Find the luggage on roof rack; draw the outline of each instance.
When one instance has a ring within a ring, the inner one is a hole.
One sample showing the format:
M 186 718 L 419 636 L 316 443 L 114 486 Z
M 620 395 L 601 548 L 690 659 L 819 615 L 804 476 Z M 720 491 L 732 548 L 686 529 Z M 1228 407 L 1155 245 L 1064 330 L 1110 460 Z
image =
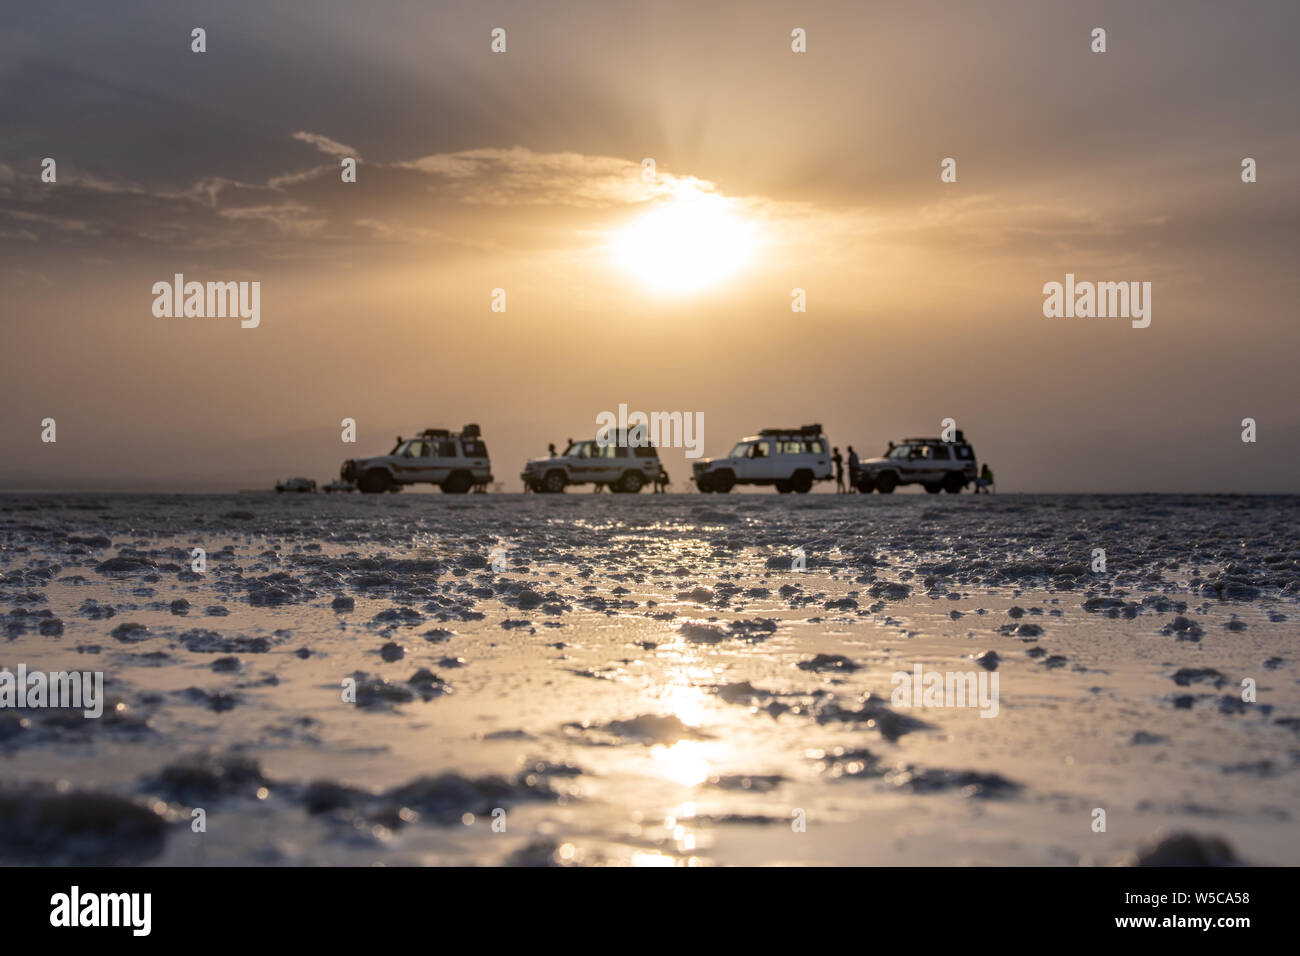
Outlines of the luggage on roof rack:
M 476 438 L 481 437 L 481 433 L 480 426 L 475 423 L 469 423 L 464 425 L 461 433 L 462 437 L 471 438 Z
M 424 438 L 445 439 L 450 438 L 451 434 L 450 430 L 446 429 L 425 429 L 419 435 Z

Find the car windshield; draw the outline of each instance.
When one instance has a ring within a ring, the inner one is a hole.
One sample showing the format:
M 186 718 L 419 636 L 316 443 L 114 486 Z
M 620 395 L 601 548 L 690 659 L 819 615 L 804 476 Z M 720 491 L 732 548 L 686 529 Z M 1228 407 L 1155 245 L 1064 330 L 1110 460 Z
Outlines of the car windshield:
M 744 442 L 740 442 L 733 448 L 728 457 L 735 458 L 743 458 L 748 457 L 752 443 Z
M 913 450 L 913 446 L 907 445 L 901 445 L 893 448 L 885 457 L 891 459 L 907 459 Z

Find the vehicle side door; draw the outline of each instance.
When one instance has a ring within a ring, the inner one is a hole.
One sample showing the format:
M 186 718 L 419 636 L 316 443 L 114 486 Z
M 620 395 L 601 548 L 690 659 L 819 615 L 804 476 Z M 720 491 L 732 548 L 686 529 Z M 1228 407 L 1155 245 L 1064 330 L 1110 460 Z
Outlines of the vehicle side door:
M 930 481 L 930 469 L 931 465 L 928 446 L 918 444 L 909 446 L 905 457 L 901 463 L 903 480 L 909 482 L 923 482 Z
M 778 473 L 786 462 L 783 456 L 778 456 L 778 448 L 776 442 L 768 438 L 761 438 L 751 446 L 749 466 L 747 477 L 759 480 L 771 480 L 781 477 L 789 477 Z
M 450 439 L 435 439 L 428 442 L 428 453 L 426 457 L 426 472 L 428 476 L 425 480 L 439 484 L 446 480 L 452 471 L 462 466 L 457 441 Z
M 831 478 L 833 475 L 830 457 L 827 448 L 828 443 L 824 439 L 818 438 L 807 441 L 804 445 L 806 455 L 814 474 L 815 478 L 819 480 Z
M 392 461 L 392 469 L 399 482 L 408 483 L 430 480 L 424 476 L 428 464 L 425 457 L 428 443 L 421 439 L 414 439 L 405 442 L 396 449 Z
M 485 442 L 480 438 L 463 438 L 460 443 L 461 447 L 461 456 L 476 478 L 481 477 L 485 479 L 490 470 L 490 461 Z
M 602 473 L 601 482 L 611 483 L 619 480 L 627 469 L 632 466 L 630 460 L 630 448 L 626 445 L 611 445 L 602 450 L 605 454 L 604 459 L 605 469 Z
M 601 460 L 595 456 L 603 450 L 593 441 L 584 441 L 577 443 L 566 463 L 570 482 L 577 483 L 590 482 L 599 480 L 595 476 L 602 464 Z
M 931 446 L 932 468 L 933 477 L 928 480 L 941 482 L 953 466 L 951 451 L 950 447 L 945 444 Z
M 660 469 L 660 464 L 656 448 L 648 445 L 633 448 L 632 452 L 634 460 L 630 466 L 640 470 L 646 482 L 651 482 L 657 479 Z

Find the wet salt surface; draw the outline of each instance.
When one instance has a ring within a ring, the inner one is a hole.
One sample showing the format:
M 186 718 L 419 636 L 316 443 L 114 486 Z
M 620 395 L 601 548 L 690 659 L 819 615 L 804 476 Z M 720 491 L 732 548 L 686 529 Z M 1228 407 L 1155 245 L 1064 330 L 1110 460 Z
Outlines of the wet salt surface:
M 98 721 L 72 711 L 0 709 L 0 853 L 4 862 L 219 864 L 624 864 L 843 863 L 884 864 L 1194 862 L 1300 863 L 1294 810 L 1300 796 L 1300 627 L 1300 499 L 1231 497 L 593 496 L 0 496 L 0 666 L 103 671 L 109 704 Z M 999 711 L 891 706 L 892 673 L 928 670 L 997 674 Z M 1092 548 L 1106 549 L 1107 573 L 1091 573 Z M 206 549 L 206 573 L 189 569 L 193 547 Z M 1257 702 L 1241 701 L 1242 679 L 1257 682 Z M 1095 807 L 1107 811 L 1107 832 L 1092 832 Z M 191 832 L 193 809 L 206 813 L 206 833 Z M 805 549 L 807 570 L 790 569 L 794 547 Z M 507 571 L 491 570 L 495 548 L 505 549 Z M 355 681 L 356 703 L 342 701 L 343 680 Z

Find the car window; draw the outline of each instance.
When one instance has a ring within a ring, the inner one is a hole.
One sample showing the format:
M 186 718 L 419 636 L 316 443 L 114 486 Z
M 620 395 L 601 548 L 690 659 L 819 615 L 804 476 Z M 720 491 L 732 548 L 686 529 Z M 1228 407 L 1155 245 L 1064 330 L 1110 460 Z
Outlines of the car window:
M 440 457 L 457 457 L 457 447 L 455 442 L 450 440 L 437 442 L 437 449 L 436 454 Z
M 652 446 L 647 445 L 634 448 L 634 456 L 640 458 L 655 458 L 657 455 L 657 450 Z
M 486 457 L 486 450 L 483 442 L 476 439 L 463 439 L 462 444 L 463 453 L 465 457 L 479 458 Z
M 961 460 L 973 460 L 973 449 L 968 445 L 959 445 L 955 447 L 956 457 Z
M 751 446 L 750 453 L 751 458 L 764 458 L 769 456 L 768 442 L 756 442 Z
M 751 447 L 749 443 L 742 442 L 735 445 L 728 457 L 735 458 L 742 458 L 749 457 Z
M 819 439 L 811 441 L 808 445 L 808 449 L 811 453 L 820 455 L 826 453 L 826 449 L 823 440 Z
M 950 455 L 948 447 L 944 446 L 934 446 L 932 450 L 932 457 L 936 460 L 950 460 Z

